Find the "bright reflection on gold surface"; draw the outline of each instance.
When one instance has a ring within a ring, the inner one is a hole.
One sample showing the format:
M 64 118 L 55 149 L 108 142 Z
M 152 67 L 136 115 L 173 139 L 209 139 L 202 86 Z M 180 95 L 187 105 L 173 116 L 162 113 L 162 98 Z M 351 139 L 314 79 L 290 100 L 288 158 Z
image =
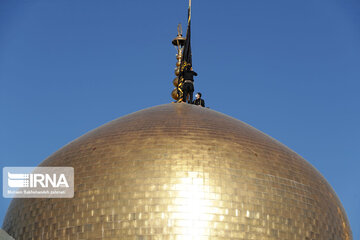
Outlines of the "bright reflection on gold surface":
M 75 196 L 71 199 L 14 199 L 9 208 L 2 228 L 16 239 L 67 240 L 94 239 L 113 240 L 117 239 L 130 240 L 204 240 L 300 240 L 304 239 L 329 240 L 352 240 L 352 235 L 345 211 L 335 193 L 320 173 L 301 157 L 280 143 L 251 127 L 235 119 L 207 108 L 202 108 L 189 104 L 166 104 L 137 112 L 115 120 L 88 133 L 62 148 L 43 162 L 40 166 L 73 166 L 75 171 Z
M 199 239 L 203 236 L 208 235 L 209 220 L 210 221 L 208 213 L 209 213 L 209 201 L 205 197 L 206 188 L 203 180 L 198 172 L 188 172 L 189 177 L 179 179 L 181 183 L 174 185 L 177 191 L 176 202 L 177 206 L 175 211 L 177 212 L 178 225 L 182 230 L 181 235 L 182 239 Z

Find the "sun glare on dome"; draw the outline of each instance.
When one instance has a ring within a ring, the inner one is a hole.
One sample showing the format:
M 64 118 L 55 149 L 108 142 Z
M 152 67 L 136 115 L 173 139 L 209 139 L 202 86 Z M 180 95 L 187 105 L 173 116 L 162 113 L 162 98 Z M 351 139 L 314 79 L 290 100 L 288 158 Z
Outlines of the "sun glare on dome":
M 209 191 L 209 186 L 204 185 L 204 180 L 201 173 L 197 172 L 188 172 L 188 177 L 179 179 L 180 183 L 174 185 L 177 190 L 177 195 L 175 200 L 176 204 L 176 211 L 178 215 L 177 218 L 177 222 L 176 226 L 180 228 L 182 239 L 201 239 L 209 235 L 209 225 L 211 220 L 210 209 L 210 202 L 207 198 Z

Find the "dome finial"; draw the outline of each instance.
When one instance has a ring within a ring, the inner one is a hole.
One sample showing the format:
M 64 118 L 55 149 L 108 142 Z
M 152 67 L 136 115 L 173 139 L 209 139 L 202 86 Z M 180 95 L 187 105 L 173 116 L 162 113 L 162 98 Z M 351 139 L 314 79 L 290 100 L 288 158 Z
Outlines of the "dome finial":
M 177 28 L 178 32 L 177 37 L 172 41 L 172 45 L 173 44 L 177 50 L 176 56 L 177 60 L 175 71 L 176 78 L 172 81 L 175 87 L 171 94 L 173 99 L 174 99 L 178 102 L 182 102 L 186 101 L 187 96 L 183 96 L 183 92 L 184 80 L 183 73 L 186 67 L 192 68 L 192 62 L 191 41 L 190 37 L 191 33 L 191 0 L 189 0 L 187 28 L 186 38 L 183 38 L 182 33 L 182 27 L 180 23 Z

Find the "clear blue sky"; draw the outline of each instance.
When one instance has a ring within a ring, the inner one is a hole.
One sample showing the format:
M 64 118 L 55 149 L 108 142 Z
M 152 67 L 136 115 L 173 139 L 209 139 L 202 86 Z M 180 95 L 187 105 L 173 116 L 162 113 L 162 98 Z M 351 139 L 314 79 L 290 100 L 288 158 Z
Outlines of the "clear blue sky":
M 194 69 L 199 73 L 195 86 L 197 90 L 202 92 L 208 106 L 245 122 L 277 139 L 301 155 L 317 168 L 334 188 L 346 209 L 355 239 L 360 239 L 360 106 L 360 1 L 356 0 L 257 0 L 193 0 L 192 39 Z M 132 1 L 66 0 L 1 0 L 0 8 L 0 166 L 34 166 L 68 142 L 109 121 L 129 113 L 148 107 L 170 102 L 175 63 L 175 50 L 170 41 L 176 36 L 177 23 L 186 23 L 187 0 Z M 0 224 L 10 200 L 0 198 Z

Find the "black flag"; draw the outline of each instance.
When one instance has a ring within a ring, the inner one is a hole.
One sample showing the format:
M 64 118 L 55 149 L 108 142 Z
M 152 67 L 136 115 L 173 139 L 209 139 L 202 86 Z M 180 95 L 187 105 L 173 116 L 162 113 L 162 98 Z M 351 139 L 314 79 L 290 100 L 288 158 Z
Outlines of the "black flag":
M 181 70 L 182 71 L 184 70 L 185 66 L 192 66 L 192 62 L 191 43 L 191 5 L 190 5 L 189 4 L 188 15 L 188 23 L 186 36 L 186 40 L 184 46 L 182 59 Z M 191 1 L 190 3 L 191 4 Z
M 183 73 L 185 68 L 188 67 L 192 67 L 192 61 L 191 42 L 191 0 L 189 1 L 188 16 L 188 24 L 187 28 L 186 39 L 184 45 L 183 51 L 180 68 L 179 78 L 178 93 L 179 97 L 178 101 L 183 101 L 183 93 L 182 89 L 184 82 Z

